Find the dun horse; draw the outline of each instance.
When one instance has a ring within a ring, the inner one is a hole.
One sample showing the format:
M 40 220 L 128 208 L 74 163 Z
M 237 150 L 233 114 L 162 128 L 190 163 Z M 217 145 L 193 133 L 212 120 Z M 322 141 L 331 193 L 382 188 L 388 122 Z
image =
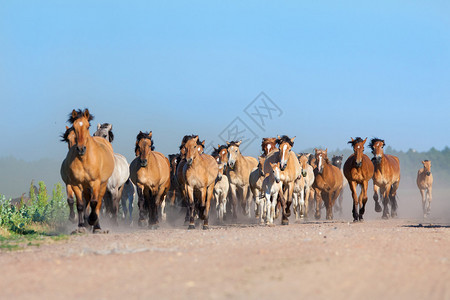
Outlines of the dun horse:
M 399 159 L 395 156 L 385 154 L 383 149 L 385 145 L 385 141 L 374 137 L 371 141 L 369 146 L 372 150 L 373 156 L 372 161 L 374 165 L 373 184 L 374 182 L 374 194 L 373 198 L 375 202 L 375 212 L 381 212 L 381 207 L 378 202 L 378 192 L 380 191 L 383 203 L 383 213 L 382 218 L 386 219 L 390 217 L 388 204 L 391 203 L 391 216 L 393 217 L 397 216 L 397 205 L 396 194 L 400 180 L 400 166 Z
M 104 198 L 104 204 L 106 208 L 107 213 L 111 215 L 112 221 L 115 224 L 117 224 L 117 217 L 119 210 L 119 206 L 122 192 L 124 184 L 128 180 L 129 176 L 129 167 L 128 163 L 126 159 L 122 154 L 114 153 L 114 160 L 115 164 L 113 173 L 109 179 L 107 185 L 106 192 Z M 98 124 L 97 131 L 92 135 L 95 136 L 102 137 L 112 143 L 114 139 L 114 135 L 112 131 L 112 125 L 108 123 Z M 124 212 L 127 208 L 123 208 Z
M 320 211 L 322 200 L 325 204 L 326 210 L 326 219 L 330 220 L 333 219 L 333 207 L 335 202 L 341 191 L 343 182 L 343 177 L 341 171 L 330 163 L 327 156 L 327 149 L 324 150 L 315 148 L 315 157 L 317 166 L 314 170 L 315 180 L 313 186 L 315 191 L 316 205 L 315 219 L 320 219 L 321 215 Z
M 203 229 L 209 229 L 209 213 L 215 182 L 218 172 L 218 165 L 215 159 L 210 155 L 199 152 L 198 145 L 198 135 L 195 138 L 188 140 L 184 146 L 186 157 L 186 164 L 184 165 L 183 172 L 185 180 L 186 191 L 189 199 L 189 225 L 188 229 L 195 229 L 194 219 L 195 203 L 198 207 L 199 217 L 204 220 Z M 199 201 L 196 202 L 193 196 L 198 195 Z
M 249 186 L 249 177 L 252 170 L 257 167 L 258 163 L 256 159 L 252 157 L 242 155 L 239 148 L 242 141 L 237 142 L 233 141 L 231 142 L 227 142 L 228 149 L 228 160 L 227 175 L 229 180 L 232 199 L 233 218 L 237 219 L 237 209 L 238 197 L 241 199 L 240 203 L 244 213 L 246 216 L 250 217 L 250 212 L 251 200 Z
M 433 177 L 431 171 L 431 161 L 427 160 L 422 161 L 423 168 L 419 169 L 417 175 L 417 185 L 420 191 L 422 198 L 422 203 L 424 218 L 430 214 L 430 210 L 432 198 L 432 191 Z
M 111 144 L 104 139 L 97 137 L 91 137 L 89 133 L 90 122 L 93 118 L 88 109 L 83 110 L 73 110 L 70 116 L 69 121 L 73 126 L 75 132 L 76 142 L 74 146 L 70 148 L 62 167 L 63 173 L 67 174 L 67 181 L 72 187 L 76 197 L 78 217 L 78 231 L 84 232 L 85 222 L 85 214 L 87 205 L 90 205 L 91 211 L 88 220 L 89 225 L 92 225 L 94 233 L 101 232 L 99 220 L 99 213 L 103 197 L 105 193 L 108 179 L 112 175 L 114 168 L 114 159 L 113 150 Z
M 348 181 L 350 189 L 352 193 L 353 205 L 352 213 L 353 213 L 354 222 L 361 221 L 363 220 L 363 215 L 365 211 L 365 206 L 368 198 L 367 194 L 368 182 L 373 176 L 374 171 L 374 167 L 369 157 L 364 154 L 364 145 L 367 139 L 362 140 L 359 136 L 355 139 L 352 138 L 348 143 L 352 145 L 354 152 L 346 161 L 343 168 L 345 177 Z M 357 185 L 361 186 L 360 196 L 357 195 Z M 359 213 L 358 210 L 358 204 L 359 206 Z
M 307 218 L 309 210 L 309 201 L 313 183 L 315 178 L 314 175 L 314 170 L 312 166 L 308 162 L 311 155 L 303 153 L 298 155 L 298 159 L 300 164 L 301 176 L 298 177 L 295 183 L 293 198 L 293 208 L 296 218 Z
M 141 131 L 136 138 L 135 152 L 137 157 L 130 163 L 130 179 L 136 186 L 138 196 L 139 212 L 140 210 L 138 225 L 142 226 L 146 216 L 145 215 L 148 207 L 149 221 L 148 226 L 155 230 L 158 226 L 158 209 L 163 201 L 170 186 L 170 165 L 168 160 L 162 153 L 152 150 L 154 149 L 152 137 L 152 132 L 147 133 Z

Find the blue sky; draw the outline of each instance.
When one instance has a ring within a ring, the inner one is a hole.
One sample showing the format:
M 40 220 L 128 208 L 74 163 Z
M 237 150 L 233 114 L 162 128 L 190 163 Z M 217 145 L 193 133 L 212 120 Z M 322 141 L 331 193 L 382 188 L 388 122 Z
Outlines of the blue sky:
M 441 149 L 450 144 L 450 3 L 443 1 L 379 1 L 375 3 L 361 3 L 357 1 L 250 1 L 235 3 L 231 1 L 175 1 L 157 3 L 146 1 L 1 1 L 0 7 L 0 97 L 2 112 L 0 120 L 1 157 L 10 155 L 27 160 L 46 158 L 63 159 L 67 149 L 58 136 L 65 128 L 68 113 L 74 108 L 88 107 L 95 116 L 94 125 L 98 122 L 112 122 L 116 139 L 113 144 L 115 151 L 132 159 L 135 138 L 139 130 L 153 130 L 156 149 L 166 154 L 176 152 L 183 135 L 195 133 L 208 142 L 222 143 L 219 135 L 238 116 L 258 138 L 244 152 L 257 156 L 261 137 L 285 134 L 296 136 L 295 149 L 299 151 L 311 147 L 346 148 L 350 137 L 381 137 L 394 149 L 426 151 L 432 147 Z M 282 115 L 266 119 L 266 127 L 261 129 L 243 111 L 262 91 L 281 109 Z

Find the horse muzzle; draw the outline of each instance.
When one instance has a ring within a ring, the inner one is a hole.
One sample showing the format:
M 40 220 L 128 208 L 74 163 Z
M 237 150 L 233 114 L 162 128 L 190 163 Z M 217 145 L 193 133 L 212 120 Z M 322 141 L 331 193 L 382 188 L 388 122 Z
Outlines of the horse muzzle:
M 280 164 L 280 170 L 283 171 L 286 169 L 287 164 L 285 162 L 284 164 Z
M 381 161 L 382 157 L 380 156 L 375 156 L 373 160 L 374 162 L 378 164 L 382 162 Z
M 355 164 L 357 168 L 360 168 L 362 165 L 362 161 L 357 162 L 359 161 L 357 161 Z
M 426 175 L 429 176 L 431 175 L 431 172 L 426 172 Z
M 140 163 L 141 167 L 146 167 L 148 164 L 148 160 L 146 159 L 140 159 Z
M 234 169 L 235 163 L 236 162 L 230 162 L 229 160 L 228 165 L 231 169 Z
M 302 173 L 301 173 L 303 177 L 306 177 L 307 176 L 307 172 L 306 171 L 302 171 Z
M 189 167 L 190 166 L 191 166 L 193 162 L 193 159 L 192 158 L 188 158 L 186 161 Z
M 280 183 L 281 179 L 280 181 L 280 178 L 275 178 L 276 183 Z
M 77 147 L 77 151 L 79 156 L 83 156 L 86 152 L 86 146 L 82 146 L 82 147 L 77 146 L 76 149 Z

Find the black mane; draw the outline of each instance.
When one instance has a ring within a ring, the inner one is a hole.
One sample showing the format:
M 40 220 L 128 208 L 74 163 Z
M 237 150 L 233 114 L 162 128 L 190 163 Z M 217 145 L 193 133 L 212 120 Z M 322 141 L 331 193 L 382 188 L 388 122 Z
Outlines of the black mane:
M 353 140 L 347 141 L 349 142 L 347 143 L 352 145 L 352 147 L 356 145 L 356 144 L 364 141 L 361 137 L 357 137 L 352 141 Z
M 71 127 L 69 128 L 65 131 L 66 132 L 60 135 L 62 143 L 63 142 L 69 142 L 68 137 L 71 132 L 75 130 L 73 129 L 75 128 Z
M 289 144 L 292 148 L 294 144 L 294 142 L 292 142 L 290 138 L 286 135 L 284 135 L 281 137 L 276 139 L 276 143 L 279 145 L 285 142 L 289 143 Z
M 221 150 L 226 149 L 227 149 L 227 145 L 220 145 L 219 148 L 213 148 L 213 152 L 212 150 L 211 156 L 215 157 L 218 156 L 221 151 Z
M 135 154 L 139 148 L 138 144 L 141 139 L 146 138 L 151 140 L 151 149 L 153 152 L 154 148 L 155 150 L 154 143 L 151 136 L 150 137 L 150 133 L 146 132 L 141 132 L 137 135 L 136 139 Z
M 369 146 L 372 150 L 373 152 L 374 148 L 374 144 L 377 142 L 382 142 L 383 144 L 383 148 L 385 144 L 385 141 L 381 139 L 377 138 L 373 138 L 370 142 Z
M 83 112 L 87 110 L 86 107 L 84 111 L 83 110 L 80 109 L 76 110 L 77 114 L 77 118 L 73 118 L 72 113 L 69 113 L 69 117 L 68 121 L 71 125 L 72 124 L 79 118 L 82 117 L 83 113 Z M 93 120 L 95 116 L 89 113 L 89 117 L 88 120 L 89 122 Z
M 182 140 L 181 144 L 179 148 L 179 150 L 182 150 L 185 145 L 189 140 L 199 136 L 195 135 L 191 134 L 193 135 L 185 135 Z M 197 145 L 201 145 L 200 139 L 199 140 L 198 138 Z

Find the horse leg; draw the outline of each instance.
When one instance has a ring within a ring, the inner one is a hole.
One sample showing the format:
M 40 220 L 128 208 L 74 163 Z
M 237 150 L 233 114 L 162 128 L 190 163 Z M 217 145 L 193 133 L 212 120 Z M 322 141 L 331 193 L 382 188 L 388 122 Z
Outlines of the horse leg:
M 367 193 L 368 185 L 368 181 L 363 181 L 363 183 L 361 187 L 361 192 L 360 196 L 361 200 L 360 201 L 359 220 L 362 221 L 363 221 L 363 215 L 365 212 L 365 208 L 368 198 Z
M 143 185 L 138 183 L 136 187 L 137 189 L 138 199 L 139 217 L 138 222 L 138 226 L 140 227 L 144 226 L 146 210 L 144 190 L 145 188 Z
M 85 225 L 86 227 L 85 218 L 85 204 L 83 200 L 81 188 L 73 186 L 73 191 L 75 194 L 77 204 L 78 222 L 78 229 L 73 232 L 74 233 L 84 233 L 86 232 Z
M 235 184 L 230 184 L 230 187 L 232 199 L 232 207 L 233 219 L 236 220 L 237 218 L 237 197 L 236 192 L 237 194 L 237 188 Z
M 315 190 L 316 208 L 315 215 L 315 219 L 317 219 L 317 220 L 321 218 L 321 213 L 322 197 L 322 192 L 318 189 Z
M 189 224 L 188 229 L 195 229 L 195 221 L 194 214 L 195 210 L 194 195 L 194 190 L 192 187 L 188 186 L 186 187 L 187 191 L 187 194 L 189 202 L 188 203 L 189 220 Z
M 214 183 L 213 183 L 205 190 L 206 194 L 206 201 L 204 211 L 204 221 L 203 230 L 205 230 L 209 229 L 209 214 L 211 202 L 212 195 L 214 190 Z M 202 199 L 203 197 L 203 192 L 202 194 Z
M 427 201 L 426 213 L 427 217 L 430 213 L 431 209 L 432 193 L 432 187 L 430 187 L 432 186 L 428 187 L 427 192 L 427 199 L 426 203 Z
M 101 229 L 99 221 L 99 215 L 101 207 L 103 197 L 106 191 L 106 187 L 107 183 L 106 182 L 102 184 L 100 181 L 97 181 L 92 184 L 91 188 L 92 190 L 91 195 L 92 193 L 92 197 L 90 202 L 91 210 L 88 220 L 89 224 L 94 226 L 93 227 L 93 232 L 95 233 L 107 233 L 107 230 L 106 232 L 102 232 Z
M 289 186 L 283 194 L 282 188 L 280 191 L 278 195 L 280 199 L 281 204 L 282 216 L 282 220 L 281 224 L 283 225 L 287 225 L 289 224 L 289 220 L 288 218 L 290 215 L 290 211 L 287 203 L 287 199 L 286 199 L 289 194 Z M 289 212 L 287 213 L 286 214 L 286 209 Z
M 422 206 L 424 218 L 426 217 L 426 190 L 424 189 L 419 189 L 421 195 L 422 201 Z
M 390 185 L 385 186 L 387 187 L 381 188 L 381 192 L 383 204 L 383 213 L 382 217 L 383 219 L 387 219 L 390 217 L 388 203 L 389 205 L 389 201 Z
M 396 192 L 398 188 L 399 184 L 399 181 L 396 181 L 392 186 L 389 195 L 389 197 L 391 205 L 391 216 L 393 217 L 397 217 L 397 206 L 398 208 L 396 197 Z
M 299 206 L 298 193 L 294 192 L 293 195 L 293 202 L 292 200 L 293 209 L 296 221 L 297 220 L 298 220 L 301 212 L 301 208 Z
M 380 205 L 378 200 L 379 198 L 379 186 L 377 186 L 374 182 L 373 187 L 374 193 L 373 198 L 375 202 L 375 211 L 377 212 L 381 212 L 382 210 L 381 205 Z M 381 192 L 380 195 L 381 196 L 382 196 Z
M 308 218 L 309 206 L 309 200 L 311 192 L 310 191 L 311 188 L 308 185 L 304 190 L 304 218 L 306 219 Z
M 162 200 L 160 205 L 159 206 L 161 215 L 161 219 L 162 221 L 166 221 L 167 217 L 166 210 L 166 198 L 165 196 L 163 200 Z
M 259 219 L 261 214 L 260 204 L 261 206 L 260 191 L 256 188 L 252 188 L 252 193 L 255 204 L 254 215 L 255 213 L 255 219 Z
M 111 192 L 111 216 L 112 224 L 117 226 L 118 224 L 117 215 L 118 217 L 119 207 L 119 202 L 120 200 L 119 195 L 119 191 L 116 189 L 118 188 L 115 188 L 109 192 Z
M 122 213 L 123 211 L 122 217 L 125 221 L 126 220 L 128 215 L 127 198 L 125 198 L 122 196 L 120 200 L 122 208 Z
M 66 185 L 67 201 L 70 210 L 69 217 L 69 221 L 72 221 L 70 222 L 74 223 L 76 222 L 75 218 L 74 205 L 75 200 L 74 199 L 74 194 L 73 189 L 71 185 Z
M 332 220 L 333 218 L 333 205 L 334 193 L 326 192 L 323 197 L 326 209 L 326 219 L 328 220 Z
M 342 187 L 340 194 L 339 192 L 338 204 L 339 202 L 338 211 L 340 216 L 342 216 L 343 210 L 343 198 L 344 190 Z

